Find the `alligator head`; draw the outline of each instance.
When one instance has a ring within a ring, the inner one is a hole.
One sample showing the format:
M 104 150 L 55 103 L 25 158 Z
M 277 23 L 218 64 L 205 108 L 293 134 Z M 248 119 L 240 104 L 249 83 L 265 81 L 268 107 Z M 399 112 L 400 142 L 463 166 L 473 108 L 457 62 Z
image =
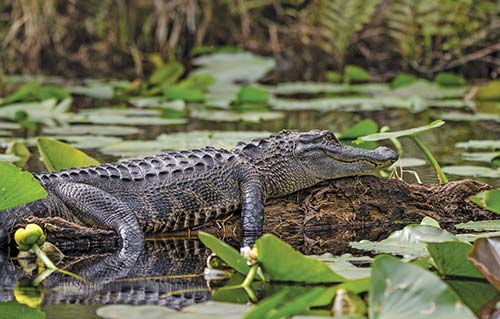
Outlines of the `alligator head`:
M 387 147 L 379 147 L 374 150 L 368 150 L 342 145 L 330 131 L 318 131 L 316 130 L 297 134 L 295 141 L 294 153 L 297 160 L 307 171 L 315 177 L 322 180 L 333 179 L 346 176 L 359 175 L 380 168 L 386 167 L 395 162 L 398 158 L 398 153 Z

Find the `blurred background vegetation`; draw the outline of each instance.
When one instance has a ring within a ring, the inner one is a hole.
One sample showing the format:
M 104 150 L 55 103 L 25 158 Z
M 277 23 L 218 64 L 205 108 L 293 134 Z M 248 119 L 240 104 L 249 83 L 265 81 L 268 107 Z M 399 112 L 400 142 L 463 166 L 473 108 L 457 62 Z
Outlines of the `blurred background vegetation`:
M 109 0 L 5 0 L 0 2 L 0 68 L 5 73 L 51 73 L 70 77 L 105 76 L 130 78 L 148 75 L 153 67 L 149 54 L 158 53 L 164 61 L 178 60 L 189 66 L 190 58 L 197 54 L 225 46 L 241 48 L 262 54 L 273 55 L 277 61 L 277 67 L 267 80 L 325 79 L 327 71 L 341 71 L 346 64 L 357 64 L 369 70 L 374 80 L 388 80 L 403 71 L 430 78 L 442 70 L 457 72 L 469 78 L 497 78 L 500 68 L 500 0 L 302 0 Z

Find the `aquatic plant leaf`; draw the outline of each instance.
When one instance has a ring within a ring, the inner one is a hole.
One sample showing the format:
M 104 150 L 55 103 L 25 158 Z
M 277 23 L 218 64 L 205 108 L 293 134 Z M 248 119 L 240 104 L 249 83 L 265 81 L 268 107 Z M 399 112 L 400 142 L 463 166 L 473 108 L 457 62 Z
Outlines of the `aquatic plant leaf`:
M 29 172 L 23 171 L 19 168 L 11 164 L 0 161 L 0 211 L 11 208 L 37 200 L 46 197 L 47 195 L 46 191 L 42 188 L 38 181 Z
M 21 128 L 21 126 L 17 123 L 12 122 L 8 122 L 0 121 L 0 129 L 5 130 L 17 130 Z
M 334 83 L 341 83 L 342 81 L 342 74 L 341 74 L 338 72 L 333 71 L 329 71 L 326 73 L 326 77 L 329 82 Z
M 20 157 L 17 156 L 13 154 L 0 154 L 0 161 L 4 162 L 8 162 L 12 163 L 20 160 Z
M 481 309 L 488 303 L 499 296 L 497 289 L 488 282 L 483 281 L 479 281 L 459 279 L 445 279 L 446 284 L 450 287 L 471 310 L 476 313 Z
M 65 99 L 70 98 L 70 94 L 68 90 L 62 87 L 49 85 L 45 85 L 40 87 L 36 90 L 36 95 L 39 100 L 45 100 L 47 99 L 54 98 L 59 101 L 61 101 Z
M 181 63 L 175 62 L 170 63 L 161 65 L 160 67 L 156 68 L 147 81 L 152 84 L 159 85 L 168 84 L 172 84 L 176 82 L 184 72 L 184 67 Z
M 341 139 L 355 139 L 361 136 L 363 136 L 371 134 L 378 132 L 378 124 L 374 121 L 371 119 L 364 119 L 348 129 L 339 134 L 338 133 L 338 138 Z
M 445 112 L 447 113 L 443 113 L 439 114 L 439 117 L 445 120 L 454 121 L 465 121 L 469 122 L 486 121 L 491 121 L 500 122 L 500 115 L 487 113 L 475 113 L 469 114 L 471 113 L 449 112 Z
M 468 243 L 456 241 L 452 241 L 448 242 L 441 242 L 427 243 L 427 249 L 434 262 L 434 264 L 440 275 L 445 276 L 456 276 L 476 278 L 484 278 L 481 274 L 467 259 L 467 254 L 472 250 L 472 245 Z
M 107 136 L 93 135 L 55 135 L 47 137 L 62 141 L 76 148 L 81 149 L 92 149 L 106 147 L 123 141 L 123 139 L 118 137 Z
M 406 86 L 411 84 L 417 81 L 417 77 L 415 75 L 411 74 L 403 73 L 399 73 L 390 83 L 390 87 L 393 89 Z
M 246 275 L 250 269 L 244 257 L 242 257 L 238 251 L 229 245 L 220 240 L 216 237 L 210 234 L 200 231 L 198 233 L 198 237 L 202 243 L 225 262 L 231 267 L 240 273 Z
M 210 86 L 216 82 L 216 81 L 214 77 L 208 74 L 198 73 L 200 74 L 192 74 L 188 76 L 185 80 L 180 81 L 177 85 L 177 87 L 185 89 L 202 91 L 203 92 L 207 90 Z
M 285 288 L 273 295 L 264 299 L 255 307 L 245 314 L 244 319 L 259 319 L 266 318 L 268 314 L 284 302 L 288 295 L 289 289 Z
M 170 315 L 175 314 L 176 310 L 164 307 L 152 305 L 132 306 L 134 305 L 107 305 L 97 309 L 96 314 L 100 317 L 108 319 L 129 319 L 142 318 L 146 319 L 151 318 L 162 318 L 160 317 L 170 318 Z
M 359 138 L 363 141 L 378 141 L 386 139 L 403 137 L 408 136 L 414 136 L 431 129 L 439 127 L 445 124 L 445 122 L 441 120 L 437 120 L 427 125 L 414 128 L 405 130 L 381 133 L 377 133 L 361 137 Z
M 64 122 L 68 115 L 56 109 L 57 101 L 56 99 L 50 99 L 40 102 L 27 102 L 4 105 L 5 106 L 0 107 L 0 118 L 5 118 L 13 120 L 16 120 L 20 112 L 25 112 L 27 117 L 30 120 L 36 122 L 43 123 L 47 125 L 54 125 L 53 120 L 55 119 L 59 121 Z
M 447 174 L 455 175 L 460 176 L 479 177 L 500 178 L 500 169 L 494 169 L 487 167 L 476 166 L 468 165 L 462 166 L 447 166 L 443 167 L 443 171 Z
M 48 171 L 55 171 L 77 167 L 94 166 L 101 164 L 98 161 L 79 150 L 65 143 L 49 138 L 39 137 L 37 140 L 37 147 L 44 163 Z
M 283 82 L 273 86 L 264 86 L 268 91 L 276 95 L 310 94 L 312 95 L 319 94 L 340 94 L 344 95 L 349 94 L 378 94 L 390 91 L 389 90 L 389 85 L 382 83 L 352 84 L 353 85 L 345 84 L 339 84 L 319 82 L 298 82 Z
M 461 154 L 461 156 L 464 160 L 491 163 L 495 165 L 495 160 L 500 159 L 500 151 L 495 151 L 497 152 L 470 152 L 472 153 L 465 152 Z
M 23 84 L 23 85 L 19 87 L 16 91 L 9 95 L 3 98 L 0 98 L 0 105 L 4 105 L 13 103 L 20 102 L 32 101 L 34 98 L 33 96 L 35 91 L 39 88 L 40 84 L 39 82 L 33 82 L 31 83 Z
M 490 81 L 486 84 L 478 87 L 478 89 L 475 95 L 475 98 L 479 100 L 500 100 L 500 80 L 499 79 Z
M 12 154 L 18 157 L 18 160 L 13 163 L 17 166 L 20 167 L 24 166 L 32 154 L 24 143 L 16 142 L 12 142 L 14 143 L 10 144 L 6 151 L 7 154 Z
M 470 141 L 456 143 L 455 146 L 459 148 L 471 149 L 482 150 L 500 150 L 500 140 L 468 140 Z
M 253 111 L 249 112 L 239 112 L 220 110 L 198 109 L 192 109 L 190 116 L 197 119 L 216 122 L 238 122 L 259 123 L 265 121 L 279 120 L 285 117 L 285 114 L 281 112 L 272 112 L 268 111 L 262 112 Z
M 292 247 L 275 236 L 270 234 L 266 234 L 259 238 L 256 242 L 258 253 L 258 259 L 263 272 L 268 276 L 270 281 L 286 281 L 312 283 L 321 283 L 344 282 L 345 278 L 332 270 L 324 263 L 314 258 L 306 256 L 295 250 Z
M 265 89 L 259 87 L 253 86 L 242 86 L 238 92 L 236 96 L 236 103 L 266 104 L 269 100 L 269 95 Z
M 424 99 L 432 99 L 430 100 L 439 99 L 462 99 L 469 89 L 469 86 L 447 87 L 440 86 L 439 84 L 430 82 L 426 80 L 420 79 L 409 85 L 395 89 L 389 93 L 394 96 L 409 98 L 407 97 L 418 96 Z
M 91 97 L 97 99 L 109 99 L 113 98 L 114 94 L 114 90 L 113 86 L 108 84 L 102 83 L 96 83 L 91 85 L 85 86 L 77 85 L 79 86 L 73 86 L 68 88 L 71 94 L 82 95 Z
M 0 303 L 0 317 L 3 318 L 29 319 L 45 319 L 46 315 L 43 311 L 37 308 L 32 308 L 26 305 L 13 301 L 4 302 Z
M 375 260 L 372 267 L 372 284 L 369 295 L 369 315 L 371 319 L 408 318 L 418 319 L 437 318 L 450 318 L 471 319 L 476 317 L 459 299 L 457 295 L 437 276 L 417 266 L 405 263 L 394 257 L 388 256 L 378 256 Z
M 121 125 L 129 125 L 133 126 L 142 125 L 146 126 L 149 125 L 179 125 L 184 124 L 188 121 L 185 119 L 172 119 L 160 118 L 161 112 L 160 110 L 127 109 L 122 110 L 104 109 L 97 109 L 92 111 L 82 112 L 74 115 L 67 120 L 68 123 L 85 123 L 98 124 Z
M 480 221 L 470 221 L 465 223 L 461 223 L 454 226 L 459 229 L 464 229 L 482 231 L 500 231 L 500 220 L 482 220 Z
M 460 75 L 454 73 L 448 72 L 440 72 L 442 73 L 438 73 L 434 80 L 437 83 L 442 86 L 448 87 L 451 86 L 462 86 L 467 84 L 467 83 L 464 77 Z
M 375 242 L 367 240 L 362 240 L 358 242 L 351 242 L 350 246 L 356 249 L 367 251 L 380 252 L 403 256 L 407 258 L 423 257 L 428 256 L 428 252 L 424 243 L 431 242 L 457 241 L 456 237 L 444 230 L 433 226 L 412 224 L 404 227 L 402 230 L 395 231 L 387 238 L 378 242 Z
M 167 101 L 162 97 L 133 97 L 128 100 L 129 103 L 136 107 L 141 108 L 159 108 L 172 109 L 181 110 L 186 108 L 186 104 L 183 100 L 179 100 Z
M 500 189 L 490 190 L 481 192 L 469 197 L 470 200 L 476 204 L 495 213 L 500 214 Z M 500 171 L 499 174 L 500 177 Z
M 344 69 L 344 74 L 343 78 L 345 83 L 355 83 L 366 82 L 370 80 L 370 74 L 364 69 L 358 66 L 354 65 L 347 65 Z
M 500 290 L 500 237 L 489 237 L 485 238 L 480 238 L 475 241 L 472 250 L 469 255 L 469 259 L 472 263 L 493 286 Z
M 82 135 L 97 134 L 107 136 L 125 136 L 132 135 L 140 133 L 140 129 L 133 127 L 124 126 L 102 125 L 67 125 L 69 126 L 47 127 L 43 128 L 42 133 L 44 135 Z
M 162 85 L 162 92 L 165 97 L 170 100 L 182 100 L 189 103 L 199 103 L 205 101 L 205 96 L 203 92 L 199 90 L 196 90 L 169 85 Z

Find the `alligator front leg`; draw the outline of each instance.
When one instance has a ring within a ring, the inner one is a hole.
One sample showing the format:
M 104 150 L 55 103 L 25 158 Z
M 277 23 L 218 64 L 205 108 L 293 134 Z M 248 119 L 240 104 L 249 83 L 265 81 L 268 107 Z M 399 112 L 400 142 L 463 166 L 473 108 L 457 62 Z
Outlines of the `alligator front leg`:
M 241 248 L 241 254 L 246 255 L 253 245 L 258 237 L 262 236 L 263 229 L 264 213 L 263 215 L 264 205 L 264 196 L 263 187 L 260 181 L 256 180 L 253 180 L 243 183 L 242 188 L 242 232 L 243 234 Z
M 130 250 L 142 249 L 144 241 L 144 235 L 135 215 L 126 204 L 122 202 L 110 194 L 100 189 L 90 185 L 78 183 L 63 183 L 56 186 L 54 190 L 55 195 L 61 199 L 65 205 L 69 208 L 71 213 L 78 217 L 81 221 L 90 226 L 106 229 L 113 229 L 117 234 L 119 238 L 119 254 L 125 255 L 130 253 Z

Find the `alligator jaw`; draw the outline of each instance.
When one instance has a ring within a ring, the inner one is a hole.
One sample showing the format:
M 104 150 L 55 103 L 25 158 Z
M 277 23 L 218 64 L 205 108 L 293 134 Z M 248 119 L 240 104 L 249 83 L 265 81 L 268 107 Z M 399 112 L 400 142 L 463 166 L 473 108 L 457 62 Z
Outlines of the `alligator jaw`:
M 379 168 L 386 167 L 394 163 L 398 158 L 398 154 L 391 149 L 387 147 L 380 147 L 374 150 L 366 150 L 352 147 L 344 145 L 334 145 L 332 146 L 327 146 L 324 151 L 331 158 L 339 162 L 348 163 L 353 163 L 366 162 L 374 168 Z

